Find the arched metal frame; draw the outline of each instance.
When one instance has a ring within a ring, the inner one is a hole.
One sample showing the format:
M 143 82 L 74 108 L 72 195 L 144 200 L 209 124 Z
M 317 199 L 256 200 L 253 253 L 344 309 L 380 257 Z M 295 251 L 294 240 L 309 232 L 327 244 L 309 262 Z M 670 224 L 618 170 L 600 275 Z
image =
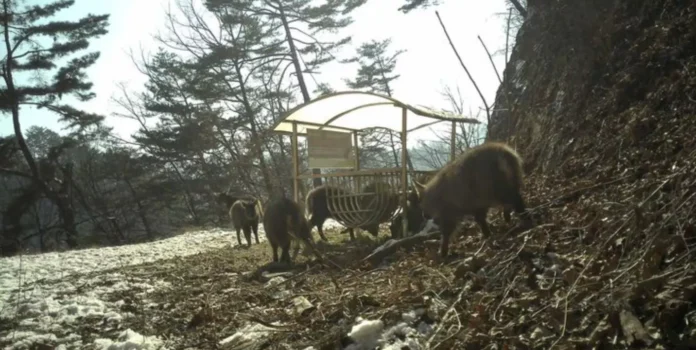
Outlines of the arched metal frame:
M 478 120 L 448 113 L 410 105 L 388 96 L 375 93 L 359 91 L 342 91 L 321 96 L 313 100 L 295 107 L 288 111 L 273 126 L 274 133 L 291 134 L 293 174 L 293 192 L 295 201 L 300 202 L 299 193 L 299 184 L 301 180 L 319 177 L 325 178 L 329 184 L 337 183 L 346 178 L 354 180 L 357 189 L 362 189 L 361 184 L 366 179 L 381 180 L 386 178 L 390 188 L 397 184 L 389 184 L 390 176 L 400 174 L 399 184 L 401 194 L 399 203 L 401 208 L 406 208 L 409 183 L 407 164 L 407 133 L 445 121 L 451 121 L 450 159 L 454 159 L 455 151 L 456 122 L 479 124 Z M 359 160 L 358 133 L 373 128 L 384 128 L 379 126 L 368 126 L 356 129 L 332 124 L 343 117 L 350 117 L 351 113 L 373 107 L 381 107 L 391 105 L 401 109 L 401 130 L 387 128 L 401 133 L 401 168 L 361 170 Z M 298 127 L 332 130 L 352 133 L 355 150 L 355 160 L 354 171 L 326 174 L 299 174 L 298 143 L 298 136 L 305 133 L 298 133 Z M 391 197 L 383 197 L 377 190 L 371 201 L 367 202 L 364 193 L 339 193 L 330 190 L 327 196 L 336 200 L 328 200 L 329 210 L 340 215 L 342 224 L 353 228 L 395 216 L 398 210 L 390 214 L 385 208 L 392 203 Z M 349 94 L 358 95 L 367 95 L 378 98 L 382 101 L 353 105 L 329 117 L 322 123 L 313 122 L 294 116 L 299 112 L 317 102 Z M 408 129 L 408 111 L 417 115 L 434 120 Z M 407 235 L 407 219 L 404 214 L 402 235 Z

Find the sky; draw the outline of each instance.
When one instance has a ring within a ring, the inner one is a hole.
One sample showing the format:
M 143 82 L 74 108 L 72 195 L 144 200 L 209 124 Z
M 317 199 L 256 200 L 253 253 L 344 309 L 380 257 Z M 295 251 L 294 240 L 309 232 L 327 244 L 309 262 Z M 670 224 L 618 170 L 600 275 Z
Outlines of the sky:
M 478 1 L 442 0 L 439 6 L 404 14 L 396 9 L 403 4 L 403 0 L 371 0 L 353 13 L 354 22 L 338 35 L 352 35 L 352 42 L 335 55 L 341 59 L 353 56 L 358 45 L 369 40 L 391 38 L 393 50 L 406 50 L 398 59 L 396 71 L 401 77 L 392 83 L 394 97 L 404 102 L 448 110 L 450 106 L 441 93 L 445 86 L 460 89 L 466 106 L 475 112 L 484 105 L 452 50 L 434 13 L 437 9 L 463 60 L 488 102 L 492 105 L 499 82 L 488 58 L 477 38 L 479 34 L 492 53 L 505 47 L 505 17 L 499 14 L 507 12 L 504 0 Z M 136 68 L 128 53 L 131 49 L 137 53 L 141 49 L 154 53 L 158 47 L 152 35 L 164 30 L 165 10 L 170 2 L 173 8 L 175 0 L 124 0 L 114 1 L 76 0 L 75 5 L 59 14 L 56 19 L 76 19 L 88 14 L 110 14 L 109 34 L 92 41 L 88 50 L 102 52 L 99 60 L 87 70 L 97 96 L 88 102 L 75 105 L 79 108 L 106 116 L 105 123 L 126 140 L 137 128 L 135 122 L 112 115 L 119 107 L 110 100 L 121 95 L 117 83 L 126 83 L 131 93 L 142 89 L 145 78 Z M 336 90 L 346 90 L 343 78 L 353 78 L 357 70 L 357 65 L 330 64 L 313 76 L 317 81 L 327 83 Z M 55 115 L 49 112 L 23 107 L 20 115 L 23 131 L 34 125 L 43 126 L 63 133 Z M 0 119 L 0 136 L 13 133 L 10 114 L 1 114 Z M 504 54 L 494 56 L 494 61 L 500 73 L 504 70 Z M 314 88 L 313 77 L 305 77 L 311 92 Z M 46 3 L 46 1 L 28 0 L 29 3 Z

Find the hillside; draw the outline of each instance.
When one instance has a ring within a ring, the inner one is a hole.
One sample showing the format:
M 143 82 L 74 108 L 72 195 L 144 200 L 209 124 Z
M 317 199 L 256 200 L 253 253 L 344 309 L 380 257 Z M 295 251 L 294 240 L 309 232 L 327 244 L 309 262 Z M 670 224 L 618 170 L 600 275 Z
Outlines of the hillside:
M 693 3 L 669 0 L 665 1 L 604 1 L 574 2 L 538 1 L 532 2 L 528 19 L 518 34 L 517 43 L 505 72 L 505 82 L 498 91 L 496 105 L 509 105 L 510 109 L 498 109 L 491 120 L 491 138 L 507 140 L 517 145 L 532 168 L 541 173 L 586 178 L 602 173 L 606 176 L 613 175 L 651 163 L 640 170 L 643 174 L 659 168 L 665 171 L 690 159 L 694 149 L 693 122 L 696 100 L 694 95 L 696 58 L 696 29 L 693 25 L 696 13 Z
M 654 348 L 684 348 L 696 344 L 695 320 L 696 278 L 693 266 L 695 189 L 696 131 L 696 74 L 696 6 L 690 1 L 596 1 L 580 2 L 530 1 L 529 17 L 520 32 L 505 74 L 505 82 L 497 94 L 496 104 L 510 106 L 492 115 L 491 138 L 514 143 L 525 157 L 531 186 L 543 201 L 535 203 L 547 229 L 544 252 L 553 252 L 563 259 L 549 262 L 559 268 L 545 273 L 561 277 L 565 281 L 542 292 L 553 300 L 548 309 L 532 315 L 548 322 L 541 329 L 549 341 L 586 346 L 601 344 L 606 348 L 624 347 L 628 343 L 649 343 Z
M 35 282 L 53 290 L 50 303 L 41 304 L 42 293 L 23 304 L 14 299 L 4 305 L 20 311 L 4 310 L 0 332 L 0 345 L 30 348 L 31 341 L 17 342 L 17 334 L 49 347 L 61 344 L 89 348 L 156 348 L 160 345 L 175 349 L 551 349 L 686 349 L 696 347 L 696 255 L 696 199 L 696 25 L 696 6 L 691 2 L 672 0 L 563 1 L 529 0 L 528 18 L 519 32 L 496 102 L 496 113 L 492 116 L 490 138 L 514 144 L 526 161 L 525 195 L 538 226 L 517 236 L 506 234 L 514 224 L 506 224 L 495 211 L 489 218 L 494 237 L 486 242 L 473 222 L 467 220 L 449 248 L 455 259 L 447 263 L 437 262 L 437 239 L 373 262 L 362 260 L 388 237 L 386 226 L 377 241 L 363 232 L 355 243 L 333 228 L 327 231 L 330 241 L 319 248 L 342 269 L 299 256 L 296 267 L 290 272 L 269 271 L 270 249 L 266 241 L 248 248 L 231 246 L 233 235 L 205 234 L 214 243 L 191 254 L 165 254 L 138 264 L 106 265 L 99 278 L 86 273 L 71 279 Z M 28 333 L 34 323 L 42 325 L 39 334 Z M 2 291 L 13 293 L 17 290 L 7 283 Z M 20 260 L 13 258 L 12 266 L 20 270 Z M 86 305 L 71 313 L 73 305 Z M 102 254 L 95 251 L 92 261 Z

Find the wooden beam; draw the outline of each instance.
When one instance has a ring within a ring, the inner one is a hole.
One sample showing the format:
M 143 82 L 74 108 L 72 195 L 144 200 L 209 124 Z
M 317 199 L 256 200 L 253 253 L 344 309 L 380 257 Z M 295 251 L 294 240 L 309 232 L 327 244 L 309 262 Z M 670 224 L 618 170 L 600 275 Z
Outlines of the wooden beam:
M 401 170 L 402 192 L 401 201 L 402 213 L 402 236 L 406 236 L 408 231 L 407 229 L 408 225 L 407 221 L 408 221 L 407 215 L 405 215 L 407 200 L 408 191 L 407 168 L 407 136 L 408 132 L 407 125 L 407 108 L 402 108 L 402 126 L 401 145 L 402 149 L 401 156 Z
M 291 141 L 292 147 L 292 161 L 293 171 L 292 169 L 293 177 L 293 197 L 295 202 L 299 203 L 299 181 L 298 177 L 299 173 L 298 145 L 297 127 L 297 123 L 293 121 L 292 128 L 293 133 Z
M 450 161 L 453 161 L 455 157 L 456 141 L 456 122 L 452 121 L 454 122 L 451 122 L 451 130 L 450 151 Z
M 358 171 L 352 170 L 342 171 L 336 172 L 317 175 L 317 174 L 306 173 L 298 175 L 298 178 L 303 179 L 310 179 L 316 177 L 324 177 L 328 178 L 349 176 L 374 175 L 389 173 L 399 173 L 401 170 L 400 166 L 399 168 L 393 168 L 367 169 L 363 169 Z
M 360 168 L 360 156 L 358 142 L 358 132 L 354 130 L 353 134 L 354 150 L 354 170 L 359 172 Z M 359 176 L 356 180 L 356 184 L 358 189 L 362 189 L 362 180 Z

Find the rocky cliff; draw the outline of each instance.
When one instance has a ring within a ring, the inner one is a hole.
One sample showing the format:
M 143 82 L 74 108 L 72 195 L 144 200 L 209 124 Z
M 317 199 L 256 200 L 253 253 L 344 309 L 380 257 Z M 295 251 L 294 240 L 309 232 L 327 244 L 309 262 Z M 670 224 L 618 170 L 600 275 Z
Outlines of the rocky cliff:
M 570 348 L 626 348 L 634 345 L 666 349 L 696 348 L 696 268 L 692 265 L 696 258 L 696 46 L 696 2 L 676 0 L 591 0 L 587 1 L 529 0 L 529 14 L 519 34 L 496 99 L 497 110 L 491 118 L 489 139 L 511 142 L 525 159 L 528 176 L 527 199 L 540 226 L 509 243 L 508 253 L 522 262 L 517 269 L 509 268 L 505 287 L 486 287 L 481 294 L 521 309 L 523 315 L 508 322 L 490 322 L 488 338 L 471 336 L 466 343 L 501 340 L 501 334 L 529 341 L 505 340 L 504 345 Z M 511 278 L 513 274 L 527 276 L 526 284 Z M 543 269 L 537 261 L 548 261 Z
M 585 176 L 601 167 L 613 174 L 654 161 L 653 166 L 669 166 L 688 157 L 695 145 L 696 81 L 696 3 L 692 1 L 610 0 L 573 1 L 529 0 L 529 16 L 517 35 L 517 43 L 505 72 L 505 82 L 498 91 L 495 106 L 504 106 L 491 117 L 491 138 L 513 142 L 526 157 L 529 168 L 542 173 L 560 173 L 566 176 Z M 576 155 L 592 155 L 578 160 Z

